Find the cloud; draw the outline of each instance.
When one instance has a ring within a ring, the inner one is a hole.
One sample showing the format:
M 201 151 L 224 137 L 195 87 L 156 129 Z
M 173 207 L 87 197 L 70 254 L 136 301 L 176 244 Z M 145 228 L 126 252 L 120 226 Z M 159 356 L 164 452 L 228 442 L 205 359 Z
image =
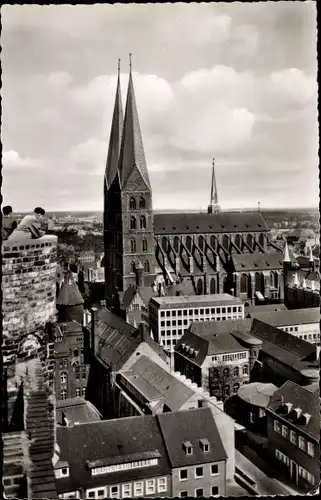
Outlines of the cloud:
M 4 151 L 2 157 L 2 164 L 5 169 L 17 169 L 17 168 L 26 170 L 30 168 L 37 168 L 41 167 L 45 163 L 38 160 L 27 157 L 22 158 L 17 151 L 9 150 L 11 151 Z
M 101 175 L 103 178 L 107 155 L 108 143 L 99 140 L 95 138 L 91 138 L 79 144 L 71 149 L 68 158 L 67 165 L 69 165 L 69 170 L 77 173 L 81 171 L 85 171 L 87 175 Z
M 292 99 L 300 104 L 304 104 L 315 99 L 317 90 L 317 82 L 315 77 L 307 75 L 297 68 L 291 68 L 280 71 L 271 73 L 270 78 L 273 85 L 287 97 Z

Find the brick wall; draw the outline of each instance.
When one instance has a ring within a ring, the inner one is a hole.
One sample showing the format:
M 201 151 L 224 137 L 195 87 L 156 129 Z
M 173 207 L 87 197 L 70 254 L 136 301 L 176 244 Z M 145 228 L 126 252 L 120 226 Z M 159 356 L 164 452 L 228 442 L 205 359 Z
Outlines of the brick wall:
M 55 320 L 56 306 L 55 307 L 56 293 L 57 237 L 52 235 L 46 235 L 38 240 L 25 240 L 10 242 L 6 241 L 2 248 L 2 285 L 3 301 L 2 305 L 3 319 L 3 351 L 5 355 L 16 354 L 19 347 L 19 342 L 30 333 L 36 333 L 39 338 L 45 335 L 44 328 L 46 323 Z

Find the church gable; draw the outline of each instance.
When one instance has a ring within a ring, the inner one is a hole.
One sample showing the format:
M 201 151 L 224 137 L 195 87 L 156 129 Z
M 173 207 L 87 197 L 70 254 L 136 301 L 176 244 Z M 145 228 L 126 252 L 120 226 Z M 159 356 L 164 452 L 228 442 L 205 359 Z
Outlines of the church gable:
M 122 191 L 125 192 L 131 192 L 140 191 L 138 192 L 150 191 L 150 189 L 139 169 L 136 164 L 134 165 L 123 187 Z

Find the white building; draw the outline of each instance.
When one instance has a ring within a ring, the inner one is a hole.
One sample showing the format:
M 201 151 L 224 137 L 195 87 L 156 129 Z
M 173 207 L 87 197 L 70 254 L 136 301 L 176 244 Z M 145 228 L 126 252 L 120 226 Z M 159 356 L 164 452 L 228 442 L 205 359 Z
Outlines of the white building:
M 244 305 L 239 298 L 224 293 L 224 294 L 189 296 L 174 296 L 152 297 L 149 303 L 149 320 L 151 329 L 155 338 L 168 352 L 173 352 L 175 346 L 178 341 L 184 334 L 191 323 L 201 321 L 222 321 L 232 319 L 244 319 Z

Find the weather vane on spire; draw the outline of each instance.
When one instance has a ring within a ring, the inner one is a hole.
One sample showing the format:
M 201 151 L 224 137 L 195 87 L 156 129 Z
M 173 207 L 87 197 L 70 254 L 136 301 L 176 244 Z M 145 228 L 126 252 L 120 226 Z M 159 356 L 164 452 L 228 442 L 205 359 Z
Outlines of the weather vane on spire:
M 120 74 L 120 64 L 121 60 L 119 57 L 118 62 L 118 77 Z
M 129 53 L 129 66 L 130 72 L 131 74 L 132 66 L 132 60 L 131 59 L 132 53 Z

